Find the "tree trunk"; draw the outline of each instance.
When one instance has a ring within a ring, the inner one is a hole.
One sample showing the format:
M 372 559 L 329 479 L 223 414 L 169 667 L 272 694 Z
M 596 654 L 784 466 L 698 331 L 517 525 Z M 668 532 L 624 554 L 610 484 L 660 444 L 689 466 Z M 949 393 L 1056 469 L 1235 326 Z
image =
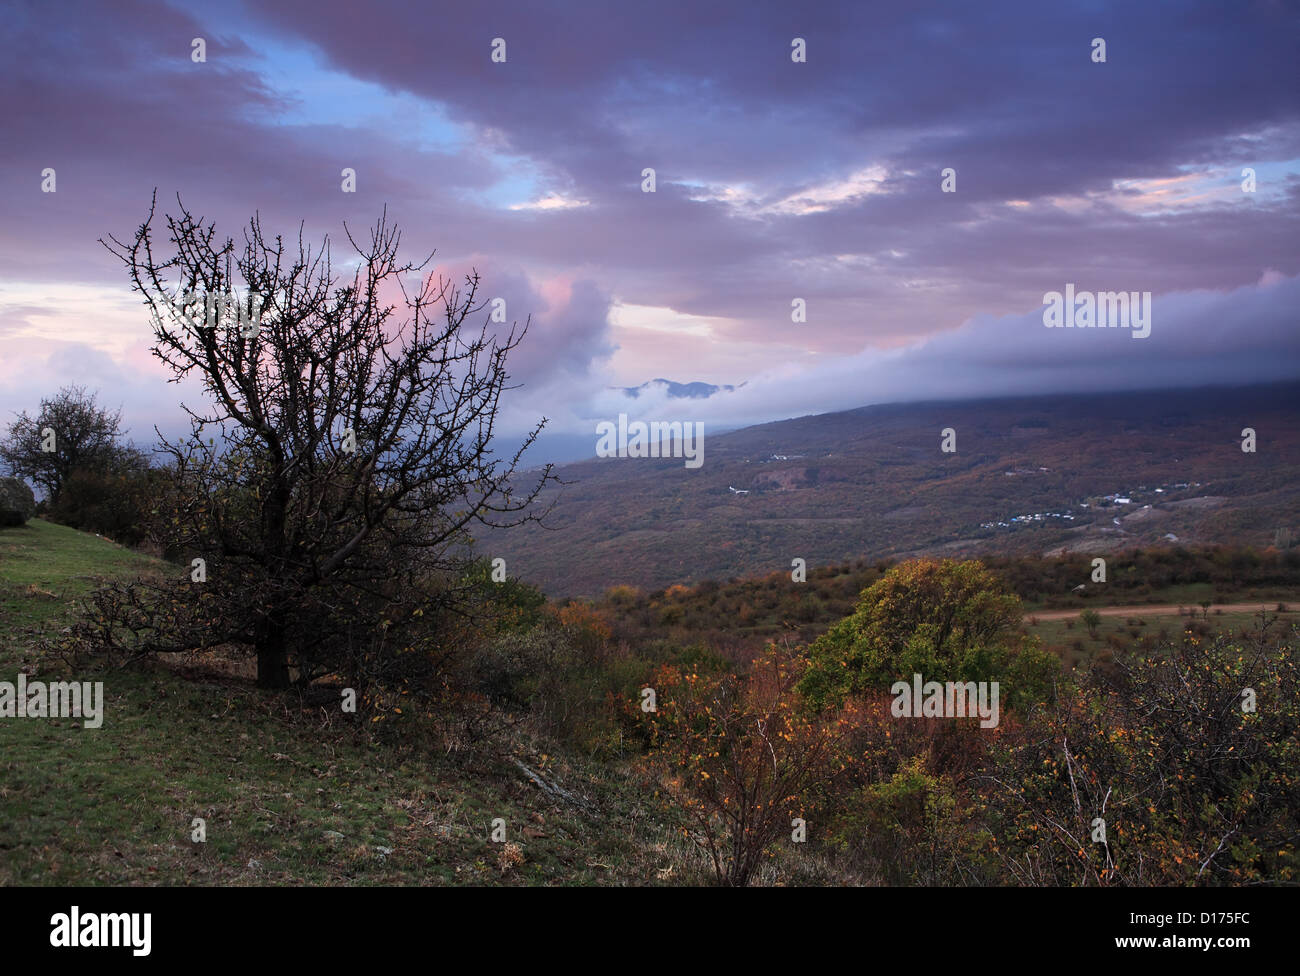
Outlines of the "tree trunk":
M 275 619 L 266 619 L 258 628 L 256 646 L 258 662 L 258 672 L 257 683 L 258 687 L 272 689 L 287 689 L 290 685 L 290 677 L 287 661 L 286 628 L 282 620 Z
M 266 616 L 260 620 L 256 635 L 256 645 L 258 657 L 258 687 L 271 689 L 285 689 L 291 686 L 287 658 L 287 639 L 288 629 L 282 608 L 272 601 Z M 276 465 L 275 479 L 262 513 L 263 538 L 267 540 L 267 559 L 264 566 L 270 578 L 283 580 L 285 576 L 284 555 L 286 551 L 286 513 L 291 491 L 284 478 L 283 456 L 276 441 L 270 444 Z

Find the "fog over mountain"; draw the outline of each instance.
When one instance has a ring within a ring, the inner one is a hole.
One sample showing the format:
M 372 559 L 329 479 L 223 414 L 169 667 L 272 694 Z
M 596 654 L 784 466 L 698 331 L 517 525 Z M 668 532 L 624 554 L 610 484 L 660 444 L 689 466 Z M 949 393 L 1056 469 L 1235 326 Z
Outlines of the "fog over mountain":
M 233 236 L 255 211 L 275 231 L 334 240 L 337 261 L 346 262 L 343 228 L 368 228 L 384 207 L 403 226 L 403 249 L 452 281 L 477 268 L 483 293 L 530 333 L 509 362 L 514 383 L 497 430 L 515 437 L 545 415 L 554 457 L 572 457 L 600 420 L 628 415 L 693 419 L 714 430 L 871 404 L 923 399 L 1262 381 L 1299 376 L 1300 87 L 1295 81 L 1296 7 L 1275 2 L 1087 5 L 1002 4 L 998 18 L 960 2 L 910 10 L 830 3 L 812 17 L 775 5 L 724 4 L 703 24 L 696 3 L 672 0 L 640 25 L 603 3 L 503 6 L 497 28 L 483 25 L 479 10 L 378 2 L 366 18 L 347 5 L 249 0 L 223 5 L 132 2 L 80 7 L 74 32 L 48 4 L 10 4 L 0 44 L 0 108 L 7 123 L 0 228 L 0 416 L 8 417 L 73 378 L 118 403 L 137 438 L 182 427 L 173 387 L 150 354 L 150 322 L 98 239 L 137 227 L 155 189 L 164 207 L 177 196 Z M 1043 328 L 1043 296 L 1072 286 L 1079 291 L 1151 294 L 1151 333 Z M 185 140 L 159 138 L 159 120 L 198 118 L 221 137 L 220 164 Z M 492 63 L 486 44 L 507 23 L 514 32 L 507 62 Z M 484 43 L 456 43 L 430 58 L 427 37 L 479 37 Z M 190 60 L 192 38 L 207 38 L 207 61 Z M 807 61 L 791 61 L 794 36 L 806 41 Z M 1103 63 L 1091 56 L 1098 33 L 1109 45 Z M 358 174 L 353 193 L 340 188 L 344 167 Z M 42 192 L 44 170 L 57 173 L 57 192 Z M 642 192 L 645 168 L 656 170 L 655 192 Z

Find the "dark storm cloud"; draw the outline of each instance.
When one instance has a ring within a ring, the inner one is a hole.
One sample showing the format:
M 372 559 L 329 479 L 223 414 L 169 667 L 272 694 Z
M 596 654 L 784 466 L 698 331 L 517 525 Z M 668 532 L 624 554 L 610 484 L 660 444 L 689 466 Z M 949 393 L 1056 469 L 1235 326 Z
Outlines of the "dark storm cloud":
M 279 0 L 251 5 L 270 26 L 315 44 L 335 64 L 354 75 L 444 101 L 468 120 L 501 129 L 516 147 L 565 166 L 585 184 L 617 191 L 626 182 L 609 163 L 644 164 L 645 149 L 664 144 L 673 162 L 719 179 L 748 179 L 788 173 L 792 184 L 807 178 L 813 154 L 824 164 L 859 159 L 864 151 L 933 166 L 968 160 L 994 196 L 1073 192 L 1106 182 L 1118 165 L 1151 176 L 1167 164 L 1217 154 L 1221 138 L 1295 121 L 1296 93 L 1280 80 L 1295 77 L 1297 10 L 1279 3 L 1044 4 L 1039 2 L 980 4 L 823 4 L 804 9 L 789 4 L 668 2 L 637 9 L 597 1 L 483 6 L 374 3 L 364 17 L 352 5 Z M 510 44 L 509 68 L 488 62 L 488 43 L 498 35 Z M 809 64 L 793 66 L 787 54 L 794 35 L 808 40 Z M 1095 35 L 1108 40 L 1106 66 L 1089 63 L 1089 42 Z M 801 134 L 816 134 L 813 144 L 780 137 Z
M 0 35 L 0 218 L 1 278 L 47 288 L 45 305 L 25 286 L 4 311 L 7 334 L 57 309 L 60 283 L 123 285 L 122 271 L 94 241 L 108 233 L 127 235 L 142 219 L 155 186 L 163 209 L 175 209 L 174 192 L 233 236 L 254 210 L 288 236 L 305 220 L 308 239 L 370 225 L 384 204 L 404 227 L 413 258 L 438 247 L 440 260 L 457 266 L 485 255 L 489 291 L 512 294 L 512 318 L 538 313 L 517 365 L 545 412 L 581 412 L 593 391 L 650 377 L 604 375 L 617 337 L 607 324 L 612 303 L 654 306 L 714 320 L 711 338 L 664 338 L 687 373 L 671 379 L 738 383 L 750 378 L 755 344 L 853 358 L 953 334 L 963 323 L 1023 314 L 1068 280 L 1082 288 L 1237 294 L 1270 269 L 1287 278 L 1300 273 L 1300 191 L 1294 169 L 1300 155 L 1299 14 L 1294 4 L 1258 0 L 1240 3 L 684 3 L 349 4 L 298 0 L 213 6 L 128 1 L 107 6 L 18 3 Z M 348 98 L 371 102 L 382 92 L 438 107 L 466 136 L 434 148 L 413 120 L 350 111 Z M 942 367 L 993 393 L 1030 363 L 974 356 Z M 1224 356 L 1192 341 L 1230 381 L 1249 379 L 1257 349 Z M 313 50 L 335 79 L 377 86 L 339 94 L 298 56 Z M 1131 358 L 1113 363 L 1107 382 L 1141 382 L 1148 371 Z M 1244 195 L 1234 186 L 1244 166 L 1260 166 L 1260 192 Z M 577 205 L 564 209 L 508 209 L 551 194 Z M 796 328 L 788 316 L 793 296 L 808 300 L 809 321 Z M 341 168 L 357 169 L 358 193 L 339 192 Z M 790 39 L 807 39 L 808 64 L 790 62 Z M 957 170 L 958 193 L 939 193 L 940 170 Z M 207 39 L 208 63 L 190 62 L 191 38 Z M 658 193 L 640 193 L 641 170 L 657 169 Z M 57 169 L 58 193 L 40 193 L 40 172 Z M 490 42 L 506 38 L 508 63 L 491 63 Z M 1090 40 L 1106 39 L 1107 63 L 1091 63 Z M 147 362 L 133 338 L 132 375 Z
M 813 292 L 821 299 L 821 339 L 841 351 L 869 339 L 953 326 L 981 310 L 1011 311 L 1042 291 L 1042 278 L 1117 271 L 1159 291 L 1208 283 L 1227 288 L 1254 280 L 1266 266 L 1297 272 L 1295 195 L 1282 206 L 1231 205 L 1151 219 L 1098 203 L 1087 213 L 986 211 L 1005 202 L 1108 192 L 1116 179 L 1156 179 L 1189 164 L 1230 166 L 1300 156 L 1295 8 L 1276 3 L 1144 4 L 840 4 L 801 9 L 785 4 L 656 4 L 652 11 L 589 3 L 419 10 L 358 19 L 349 8 L 290 2 L 254 6 L 275 29 L 312 42 L 334 64 L 354 75 L 447 102 L 455 116 L 504 132 L 511 148 L 544 161 L 593 207 L 511 231 L 502 246 L 576 262 L 599 260 L 626 300 L 739 319 L 739 328 L 779 335 L 790 296 Z M 725 204 L 692 202 L 664 181 L 754 182 L 769 203 L 870 161 L 887 166 L 886 190 L 819 214 L 737 219 Z M 906 259 L 820 270 L 798 266 L 830 254 L 902 251 Z M 918 301 L 917 288 L 897 285 L 898 278 L 942 280 L 957 297 L 941 302 Z M 635 190 L 646 165 L 657 168 L 661 189 L 651 203 Z M 808 40 L 809 64 L 790 64 L 788 43 L 796 35 Z M 939 170 L 958 169 L 959 194 L 938 194 Z M 508 64 L 491 64 L 487 44 L 498 35 L 508 43 Z M 1107 40 L 1107 63 L 1092 64 L 1090 41 Z

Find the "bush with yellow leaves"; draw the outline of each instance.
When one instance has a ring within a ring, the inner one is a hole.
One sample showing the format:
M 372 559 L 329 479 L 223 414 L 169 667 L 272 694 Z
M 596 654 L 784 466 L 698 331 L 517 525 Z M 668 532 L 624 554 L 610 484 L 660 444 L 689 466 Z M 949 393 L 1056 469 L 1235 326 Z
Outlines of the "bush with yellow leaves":
M 708 674 L 671 664 L 661 667 L 653 680 L 658 710 L 645 716 L 651 725 L 652 761 L 657 763 L 668 791 L 687 828 L 697 831 L 719 885 L 745 886 L 751 881 L 767 849 L 791 830 L 792 820 L 840 780 L 853 761 L 844 747 L 852 722 L 847 711 L 818 716 L 805 708 L 794 688 L 807 664 L 799 652 L 771 645 L 746 674 Z

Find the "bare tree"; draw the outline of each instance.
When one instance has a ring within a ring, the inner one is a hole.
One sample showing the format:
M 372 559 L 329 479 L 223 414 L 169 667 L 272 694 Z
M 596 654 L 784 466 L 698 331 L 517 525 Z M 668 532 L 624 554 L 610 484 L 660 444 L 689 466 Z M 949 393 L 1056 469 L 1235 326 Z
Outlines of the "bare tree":
M 497 457 L 495 429 L 501 394 L 509 388 L 506 359 L 528 330 L 512 327 L 504 339 L 467 323 L 477 311 L 478 274 L 468 275 L 462 289 L 423 271 L 433 254 L 418 265 L 399 261 L 400 234 L 385 210 L 362 245 L 344 228 L 358 263 L 346 277 L 335 273 L 328 236 L 315 248 L 305 243 L 300 225 L 296 247 L 266 235 L 256 214 L 244 230 L 242 245 L 217 238 L 214 225 L 192 215 L 178 198 L 179 214 L 165 216 L 170 255 L 155 254 L 156 194 L 149 215 L 128 244 L 111 237 L 103 244 L 121 260 L 153 316 L 154 353 L 173 372 L 173 382 L 197 376 L 209 403 L 202 411 L 183 405 L 191 421 L 190 437 L 162 444 L 172 460 L 173 488 L 159 513 L 172 545 L 205 560 L 211 610 L 201 608 L 205 583 L 179 584 L 171 598 L 185 603 L 186 628 L 169 636 L 153 627 L 144 642 L 158 651 L 231 641 L 255 647 L 261 687 L 288 686 L 291 665 L 307 676 L 309 658 L 325 644 L 345 640 L 357 625 L 386 626 L 385 609 L 423 578 L 452 566 L 473 522 L 499 527 L 541 517 L 531 506 L 552 474 L 549 466 L 521 490 L 515 486 L 515 468 L 546 422 L 538 422 L 517 449 Z M 418 288 L 407 291 L 410 275 L 420 275 Z

